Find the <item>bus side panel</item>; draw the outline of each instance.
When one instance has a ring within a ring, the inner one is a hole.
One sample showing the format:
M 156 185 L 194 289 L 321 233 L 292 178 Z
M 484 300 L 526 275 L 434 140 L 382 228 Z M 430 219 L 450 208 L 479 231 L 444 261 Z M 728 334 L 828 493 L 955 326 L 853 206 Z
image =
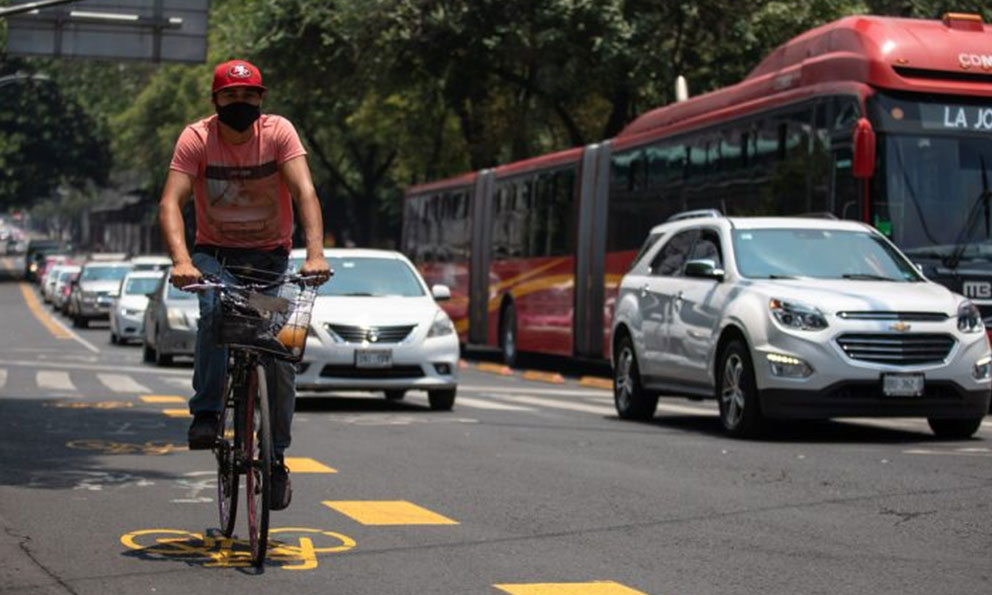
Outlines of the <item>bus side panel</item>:
M 503 306 L 508 300 L 512 301 L 516 312 L 517 326 L 517 342 L 518 350 L 572 356 L 573 338 L 574 271 L 575 259 L 571 256 L 499 260 L 493 263 L 490 276 L 489 327 L 488 345 L 499 346 L 501 318 L 503 314 Z
M 436 262 L 424 262 L 418 268 L 429 287 L 438 284 L 447 285 L 451 291 L 451 299 L 439 304 L 452 320 L 457 331 L 461 343 L 468 342 L 469 318 L 469 261 L 440 263 Z

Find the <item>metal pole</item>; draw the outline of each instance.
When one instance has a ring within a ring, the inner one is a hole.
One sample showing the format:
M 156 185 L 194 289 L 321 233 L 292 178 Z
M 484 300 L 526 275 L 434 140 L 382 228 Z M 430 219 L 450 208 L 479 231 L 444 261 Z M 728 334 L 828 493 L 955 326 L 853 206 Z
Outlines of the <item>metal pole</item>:
M 0 9 L 0 18 L 10 16 L 17 15 L 35 10 L 77 2 L 81 0 L 39 0 L 39 1 L 22 4 Z

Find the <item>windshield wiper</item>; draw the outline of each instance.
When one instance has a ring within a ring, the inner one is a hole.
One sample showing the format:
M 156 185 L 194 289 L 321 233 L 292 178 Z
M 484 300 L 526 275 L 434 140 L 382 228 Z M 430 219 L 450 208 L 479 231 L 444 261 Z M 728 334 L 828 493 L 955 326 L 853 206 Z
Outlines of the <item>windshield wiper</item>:
M 878 275 L 865 273 L 855 273 L 851 274 L 844 274 L 841 276 L 845 279 L 860 280 L 898 281 L 901 281 L 901 279 Z
M 978 209 L 984 205 L 985 219 L 985 226 L 986 238 L 990 233 L 990 197 L 992 197 L 989 187 L 987 171 L 983 155 L 979 153 L 981 168 L 982 191 L 970 209 L 964 228 L 959 236 L 954 248 L 950 254 L 944 261 L 945 266 L 952 269 L 956 269 L 969 245 L 968 241 L 978 220 Z
M 376 294 L 365 292 L 352 292 L 348 293 L 336 294 L 344 297 L 374 297 Z

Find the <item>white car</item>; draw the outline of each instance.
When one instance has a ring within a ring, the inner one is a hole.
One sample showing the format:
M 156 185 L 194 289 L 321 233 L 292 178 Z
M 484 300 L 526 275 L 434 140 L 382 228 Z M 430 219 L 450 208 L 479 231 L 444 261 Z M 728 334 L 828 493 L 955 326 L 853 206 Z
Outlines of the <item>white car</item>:
M 124 344 L 131 340 L 141 340 L 143 336 L 144 324 L 144 316 L 149 300 L 149 295 L 155 291 L 165 271 L 132 271 L 122 280 L 119 296 L 112 302 L 110 310 L 110 339 L 112 344 Z
M 717 398 L 723 428 L 732 435 L 749 435 L 760 428 L 764 418 L 824 418 L 844 416 L 925 416 L 936 436 L 962 439 L 976 432 L 989 409 L 991 352 L 982 317 L 974 303 L 923 277 L 915 266 L 879 232 L 862 223 L 810 218 L 726 218 L 714 212 L 686 214 L 653 229 L 643 249 L 620 285 L 613 321 L 612 350 L 616 407 L 621 418 L 652 418 L 659 394 Z
M 134 271 L 168 271 L 172 266 L 172 261 L 170 257 L 159 255 L 141 255 L 132 257 L 129 262 L 130 262 Z
M 459 354 L 459 342 L 453 323 L 436 302 L 450 298 L 450 289 L 439 284 L 430 289 L 412 264 L 401 254 L 393 251 L 354 249 L 326 249 L 325 254 L 335 274 L 319 291 L 314 307 L 304 359 L 298 366 L 297 387 L 301 390 L 355 390 L 384 391 L 387 399 L 400 400 L 408 389 L 427 390 L 431 409 L 450 410 L 456 398 Z M 291 256 L 291 270 L 297 270 L 303 261 L 304 251 L 295 249 Z

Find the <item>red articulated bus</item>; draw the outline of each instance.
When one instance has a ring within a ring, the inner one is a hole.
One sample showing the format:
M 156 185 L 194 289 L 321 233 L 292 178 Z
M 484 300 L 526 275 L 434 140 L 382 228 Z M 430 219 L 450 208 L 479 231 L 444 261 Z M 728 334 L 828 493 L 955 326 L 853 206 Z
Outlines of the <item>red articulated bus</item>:
M 464 343 L 499 348 L 511 364 L 521 351 L 593 358 L 610 357 L 610 318 L 617 285 L 653 226 L 678 212 L 714 208 L 728 215 L 789 215 L 820 213 L 869 222 L 887 235 L 935 280 L 975 301 L 992 324 L 992 193 L 987 169 L 992 165 L 992 30 L 978 15 L 948 14 L 940 21 L 862 16 L 848 17 L 812 30 L 777 48 L 738 84 L 654 110 L 639 117 L 613 139 L 410 188 L 406 193 L 402 248 L 430 282 L 449 285 L 453 298 L 446 307 Z

